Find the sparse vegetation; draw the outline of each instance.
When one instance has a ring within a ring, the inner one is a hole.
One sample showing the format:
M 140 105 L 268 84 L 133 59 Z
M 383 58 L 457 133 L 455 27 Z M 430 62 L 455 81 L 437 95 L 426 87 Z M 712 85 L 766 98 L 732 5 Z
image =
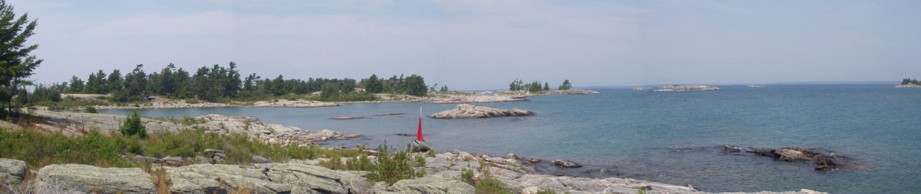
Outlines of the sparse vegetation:
M 10 131 L 0 128 L 0 158 L 10 158 L 24 160 L 32 167 L 40 167 L 50 164 L 72 163 L 93 165 L 103 167 L 133 167 L 141 165 L 130 159 L 134 155 L 141 155 L 157 157 L 172 156 L 190 157 L 207 149 L 219 149 L 224 151 L 228 157 L 222 163 L 231 164 L 249 164 L 253 155 L 260 155 L 276 161 L 286 161 L 290 159 L 315 159 L 321 157 L 355 157 L 360 155 L 361 151 L 356 149 L 338 150 L 312 146 L 301 147 L 294 145 L 285 146 L 254 141 L 242 134 L 224 135 L 204 132 L 204 130 L 183 130 L 177 133 L 152 133 L 145 139 L 140 139 L 136 136 L 129 137 L 118 134 L 108 136 L 95 132 L 91 132 L 85 136 L 71 137 L 57 133 L 46 133 L 29 130 Z

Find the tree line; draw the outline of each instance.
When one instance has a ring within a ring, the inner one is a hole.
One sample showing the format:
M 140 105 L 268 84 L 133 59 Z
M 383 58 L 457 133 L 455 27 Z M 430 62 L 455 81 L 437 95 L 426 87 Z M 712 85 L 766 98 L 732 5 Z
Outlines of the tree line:
M 534 81 L 530 83 L 524 83 L 523 80 L 517 79 L 512 81 L 509 85 L 509 91 L 522 91 L 526 90 L 531 92 L 550 91 L 549 83 L 545 82 L 542 84 L 538 81 Z M 557 87 L 558 90 L 568 90 L 572 88 L 571 84 L 567 78 L 562 84 Z
M 911 78 L 906 78 L 902 80 L 901 85 L 913 84 L 916 85 L 921 85 L 921 81 L 920 83 L 919 80 L 909 79 Z
M 381 79 L 375 74 L 359 82 L 354 79 L 346 78 L 341 79 L 311 78 L 306 80 L 298 79 L 286 79 L 281 74 L 271 79 L 262 77 L 254 73 L 242 77 L 235 62 L 230 62 L 226 67 L 218 65 L 200 67 L 193 73 L 169 64 L 158 72 L 146 73 L 143 69 L 143 65 L 138 65 L 130 72 L 124 75 L 117 68 L 107 75 L 103 70 L 88 75 L 86 81 L 74 75 L 69 82 L 36 87 L 35 93 L 51 93 L 58 92 L 100 94 L 112 94 L 110 100 L 120 102 L 141 101 L 153 95 L 176 99 L 196 99 L 208 101 L 217 101 L 224 99 L 256 100 L 293 94 L 298 95 L 311 94 L 315 92 L 320 92 L 320 100 L 373 100 L 375 96 L 369 93 L 399 93 L 420 96 L 427 96 L 428 89 L 422 76 L 418 75 L 402 76 L 394 76 L 389 79 Z

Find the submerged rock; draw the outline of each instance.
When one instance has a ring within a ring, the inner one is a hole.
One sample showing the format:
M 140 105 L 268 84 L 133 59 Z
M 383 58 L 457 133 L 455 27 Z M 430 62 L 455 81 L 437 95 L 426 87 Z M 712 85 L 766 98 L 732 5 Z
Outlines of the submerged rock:
M 470 118 L 487 118 L 496 117 L 519 116 L 530 116 L 534 114 L 533 112 L 519 109 L 499 109 L 482 106 L 478 106 L 469 104 L 459 104 L 453 109 L 447 110 L 431 115 L 432 118 L 439 119 L 447 119 Z
M 577 168 L 582 167 L 582 165 L 571 161 L 569 160 L 554 160 L 550 162 L 552 164 L 559 167 L 568 168 Z
M 723 152 L 734 153 L 751 153 L 757 156 L 771 157 L 779 161 L 790 162 L 807 162 L 814 165 L 816 171 L 822 171 L 838 169 L 847 169 L 860 168 L 860 166 L 855 164 L 851 164 L 846 156 L 839 155 L 827 150 L 813 148 L 809 149 L 796 147 L 785 147 L 776 149 L 768 148 L 752 148 L 727 145 L 724 145 L 720 147 Z

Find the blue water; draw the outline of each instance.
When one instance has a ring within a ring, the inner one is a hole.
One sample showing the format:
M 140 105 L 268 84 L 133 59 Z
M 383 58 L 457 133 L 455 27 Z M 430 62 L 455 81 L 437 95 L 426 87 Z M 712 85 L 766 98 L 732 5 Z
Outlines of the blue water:
M 537 116 L 527 117 L 459 120 L 425 119 L 426 139 L 442 151 L 457 149 L 500 156 L 513 151 L 520 156 L 550 159 L 568 159 L 586 164 L 584 168 L 570 170 L 544 169 L 547 173 L 596 177 L 612 176 L 645 179 L 680 185 L 690 185 L 705 191 L 780 191 L 806 188 L 835 193 L 921 193 L 921 103 L 921 89 L 898 89 L 888 85 L 768 85 L 763 88 L 750 88 L 743 86 L 721 86 L 722 91 L 664 93 L 640 92 L 627 89 L 603 89 L 599 95 L 539 96 L 524 102 L 481 104 L 498 108 L 520 108 L 536 112 Z M 415 138 L 395 135 L 399 133 L 414 133 L 419 105 L 427 115 L 454 107 L 450 105 L 414 103 L 383 103 L 379 104 L 352 104 L 339 107 L 317 108 L 212 108 L 141 110 L 141 114 L 148 117 L 177 117 L 216 114 L 255 116 L 267 122 L 296 126 L 308 130 L 328 129 L 366 134 L 366 139 L 332 142 L 331 145 L 364 143 L 377 144 L 385 141 L 391 144 L 404 144 Z M 716 147 L 725 144 L 772 148 L 790 146 L 827 149 L 850 156 L 865 169 L 816 172 L 809 164 L 779 162 L 772 159 L 741 154 L 722 154 Z M 336 116 L 370 116 L 359 120 L 329 120 Z M 127 110 L 106 110 L 102 113 L 127 114 Z M 408 113 L 396 116 L 372 116 L 386 113 Z

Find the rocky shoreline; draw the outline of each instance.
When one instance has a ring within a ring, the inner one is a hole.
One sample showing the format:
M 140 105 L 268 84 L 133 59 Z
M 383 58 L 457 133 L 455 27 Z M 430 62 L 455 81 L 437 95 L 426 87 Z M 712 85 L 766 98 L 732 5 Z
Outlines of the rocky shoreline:
M 252 117 L 230 116 L 212 114 L 203 116 L 178 119 L 156 119 L 142 118 L 142 122 L 149 133 L 166 132 L 177 132 L 183 129 L 203 129 L 207 132 L 222 134 L 243 134 L 269 143 L 307 145 L 313 145 L 323 141 L 332 140 L 340 140 L 361 137 L 360 134 L 345 132 L 333 131 L 328 129 L 316 130 L 304 130 L 297 127 L 266 123 L 260 121 L 256 118 Z M 60 133 L 71 136 L 77 136 L 87 134 L 92 130 L 107 135 L 118 132 L 120 124 L 125 120 L 127 116 L 102 114 L 65 112 L 61 112 L 42 110 L 34 110 L 30 114 L 43 119 L 39 121 L 28 123 L 26 127 L 38 130 Z
M 895 88 L 921 88 L 921 85 L 915 84 L 899 84 L 901 85 L 896 85 Z
M 515 192 L 531 194 L 549 190 L 559 193 L 637 193 L 642 190 L 648 193 L 706 193 L 687 186 L 680 186 L 627 178 L 585 178 L 539 174 L 519 160 L 514 154 L 504 157 L 496 157 L 485 155 L 476 155 L 456 150 L 425 157 L 426 161 L 425 167 L 418 167 L 428 173 L 424 177 L 401 180 L 392 185 L 388 185 L 383 182 L 372 183 L 362 176 L 367 172 L 332 170 L 317 165 L 319 160 L 296 160 L 283 163 L 266 163 L 250 165 L 198 164 L 176 167 L 159 167 L 165 170 L 162 176 L 169 177 L 170 183 L 167 187 L 157 187 L 153 181 L 156 173 L 146 172 L 141 168 L 102 168 L 88 165 L 72 164 L 55 164 L 36 169 L 28 169 L 23 161 L 7 159 L 0 159 L 0 177 L 11 177 L 5 180 L 21 181 L 25 179 L 25 169 L 33 171 L 36 175 L 34 184 L 28 189 L 39 193 L 80 192 L 117 193 L 121 192 L 134 193 L 152 193 L 165 189 L 172 193 L 224 193 L 246 190 L 256 193 L 454 193 L 474 193 L 474 187 L 464 182 L 463 171 L 473 171 L 472 180 L 478 180 L 490 176 L 502 182 Z M 815 194 L 821 192 L 804 189 L 793 192 L 756 192 L 765 194 L 780 193 Z M 14 184 L 7 184 L 9 188 L 15 188 Z
M 462 181 L 464 171 L 473 170 L 473 179 L 478 180 L 490 176 L 505 184 L 514 191 L 520 193 L 533 193 L 549 190 L 560 193 L 636 193 L 641 190 L 651 193 L 705 193 L 688 186 L 673 185 L 627 178 L 586 178 L 540 174 L 526 163 L 541 162 L 537 159 L 522 159 L 513 154 L 502 157 L 478 155 L 456 150 L 432 155 L 416 153 L 425 157 L 424 176 L 420 178 L 401 180 L 390 186 L 382 182 L 372 183 L 362 176 L 367 172 L 332 170 L 319 166 L 319 162 L 329 159 L 297 160 L 275 163 L 253 157 L 254 165 L 233 165 L 215 164 L 212 159 L 222 155 L 219 150 L 206 150 L 200 154 L 206 157 L 195 164 L 184 166 L 188 162 L 169 163 L 173 158 L 153 159 L 155 167 L 164 169 L 163 175 L 158 175 L 142 168 L 105 168 L 76 164 L 54 164 L 39 168 L 30 168 L 22 161 L 0 158 L 0 180 L 4 181 L 0 188 L 0 193 L 24 187 L 14 185 L 27 179 L 26 174 L 31 171 L 36 177 L 29 189 L 39 193 L 49 192 L 152 193 L 158 190 L 168 190 L 173 193 L 223 193 L 248 189 L 255 193 L 474 193 L 474 187 Z M 353 138 L 361 135 L 351 133 L 323 130 L 316 132 L 302 131 L 298 128 L 260 122 L 256 118 L 216 115 L 208 115 L 194 118 L 181 124 L 174 121 L 147 119 L 141 120 L 151 132 L 174 132 L 184 127 L 195 126 L 217 133 L 240 133 L 270 143 L 308 145 L 321 141 Z M 73 135 L 83 135 L 89 127 L 103 132 L 113 133 L 124 116 L 97 114 L 56 112 L 39 110 L 31 114 L 44 118 L 48 122 L 30 124 L 31 129 L 60 132 Z M 171 182 L 167 188 L 158 188 L 152 176 L 167 176 Z M 571 161 L 560 160 L 553 163 L 563 167 L 577 168 L 581 166 Z M 805 189 L 800 191 L 783 193 L 822 193 Z
M 485 103 L 492 102 L 512 102 L 527 101 L 527 97 L 531 96 L 546 95 L 570 95 L 597 94 L 600 92 L 589 90 L 553 90 L 534 93 L 528 92 L 501 92 L 497 94 L 475 93 L 477 92 L 463 93 L 439 93 L 431 96 L 421 97 L 402 94 L 374 94 L 380 100 L 376 101 L 341 102 L 337 103 L 298 99 L 293 100 L 289 99 L 279 99 L 268 101 L 242 102 L 229 102 L 225 103 L 217 102 L 202 102 L 195 100 L 179 100 L 153 96 L 147 101 L 140 103 L 114 104 L 104 105 L 95 105 L 94 108 L 99 109 L 163 109 L 186 108 L 209 108 L 232 107 L 276 107 L 299 108 L 336 107 L 345 104 L 380 103 L 405 102 L 430 102 L 438 104 Z M 62 94 L 62 98 L 76 100 L 92 102 L 105 102 L 109 95 L 91 94 Z

